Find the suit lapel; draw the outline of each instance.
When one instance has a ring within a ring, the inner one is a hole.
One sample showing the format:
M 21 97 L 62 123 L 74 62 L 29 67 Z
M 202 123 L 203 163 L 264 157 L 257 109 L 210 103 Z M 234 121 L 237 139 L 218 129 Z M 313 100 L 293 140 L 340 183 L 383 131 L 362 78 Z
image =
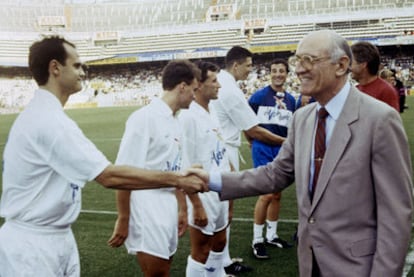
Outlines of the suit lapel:
M 305 107 L 301 108 L 303 111 L 307 111 L 300 117 L 305 119 L 296 127 L 298 136 L 295 139 L 295 145 L 299 146 L 301 147 L 296 147 L 295 159 L 300 162 L 300 166 L 295 170 L 298 170 L 296 177 L 296 184 L 302 186 L 297 188 L 298 192 L 299 192 L 297 196 L 299 201 L 305 205 L 307 211 L 311 210 L 310 209 L 309 187 L 310 177 L 310 166 L 311 156 L 313 144 L 313 137 L 314 127 L 316 123 L 316 109 L 317 105 L 316 104 L 310 104 Z
M 339 117 L 335 125 L 330 142 L 325 154 L 325 158 L 319 176 L 318 185 L 316 189 L 312 203 L 311 214 L 321 198 L 323 193 L 327 187 L 328 182 L 348 144 L 352 135 L 349 126 L 352 122 L 358 120 L 359 114 L 358 114 L 360 102 L 359 92 L 352 87 Z

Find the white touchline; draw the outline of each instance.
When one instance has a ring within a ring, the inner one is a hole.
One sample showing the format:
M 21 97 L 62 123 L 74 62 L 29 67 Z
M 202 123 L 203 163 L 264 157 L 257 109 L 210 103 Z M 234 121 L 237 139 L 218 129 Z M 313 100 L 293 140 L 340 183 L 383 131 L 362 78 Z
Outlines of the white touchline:
M 111 211 L 93 210 L 81 210 L 81 213 L 98 214 L 106 214 L 115 215 L 118 213 L 115 211 Z M 253 222 L 253 218 L 233 218 L 232 220 L 234 221 L 245 222 Z M 278 221 L 282 222 L 291 223 L 298 223 L 298 220 L 294 219 L 281 219 Z

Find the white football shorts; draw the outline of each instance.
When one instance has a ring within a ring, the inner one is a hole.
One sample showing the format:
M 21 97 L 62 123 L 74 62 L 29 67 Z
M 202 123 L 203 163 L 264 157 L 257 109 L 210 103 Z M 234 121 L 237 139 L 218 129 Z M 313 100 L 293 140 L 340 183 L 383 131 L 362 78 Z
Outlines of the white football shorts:
M 47 227 L 40 227 L 14 221 L 6 221 L 0 229 L 0 276 L 12 276 L 16 277 L 23 276 L 37 276 L 48 277 L 63 276 L 76 277 L 80 276 L 80 261 L 75 239 L 71 230 L 69 227 L 63 229 Z
M 131 196 L 129 230 L 128 238 L 126 239 L 125 244 L 129 254 L 135 255 L 138 251 L 167 260 L 174 255 L 177 249 L 178 241 L 178 209 L 177 200 L 175 194 L 175 189 L 152 189 L 148 190 L 132 191 Z
M 188 223 L 190 226 L 199 230 L 204 234 L 208 235 L 212 235 L 226 228 L 228 224 L 228 215 L 229 205 L 228 201 L 221 201 L 217 192 L 209 191 L 211 192 L 201 193 L 198 194 L 201 201 L 206 212 L 208 219 L 208 224 L 202 227 L 194 224 L 193 211 L 193 207 L 191 202 L 187 196 L 188 218 Z

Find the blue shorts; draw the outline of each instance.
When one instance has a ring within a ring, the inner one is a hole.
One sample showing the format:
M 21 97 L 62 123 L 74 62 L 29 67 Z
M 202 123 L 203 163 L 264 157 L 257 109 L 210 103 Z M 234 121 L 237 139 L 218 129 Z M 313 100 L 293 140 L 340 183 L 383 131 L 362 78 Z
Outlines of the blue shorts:
M 254 167 L 259 167 L 257 166 L 265 165 L 270 162 L 273 161 L 279 152 L 281 146 L 274 146 L 268 145 L 254 141 L 252 145 L 251 152 L 252 150 L 252 158 Z

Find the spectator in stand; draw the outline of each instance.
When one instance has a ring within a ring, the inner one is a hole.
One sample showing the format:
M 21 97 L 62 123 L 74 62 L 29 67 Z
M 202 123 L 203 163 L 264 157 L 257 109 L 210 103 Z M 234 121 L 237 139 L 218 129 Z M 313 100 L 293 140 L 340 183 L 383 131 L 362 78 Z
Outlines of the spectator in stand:
M 395 70 L 385 68 L 381 70 L 379 74 L 380 78 L 391 84 L 396 91 L 396 92 L 399 98 L 399 109 L 400 113 L 403 113 L 405 108 L 405 100 L 406 94 L 405 96 L 406 91 L 404 86 L 402 82 L 398 79 L 397 78 Z
M 395 87 L 395 77 L 393 73 L 390 69 L 386 68 L 383 68 L 379 73 L 379 77 L 390 84 L 394 87 Z
M 351 46 L 353 57 L 351 69 L 353 79 L 358 82 L 356 87 L 363 92 L 379 100 L 384 102 L 399 111 L 399 105 L 398 96 L 394 88 L 390 84 L 378 77 L 378 73 L 380 64 L 380 54 L 376 46 L 368 42 L 362 41 L 356 43 Z
M 395 70 L 391 70 L 393 74 L 395 82 L 394 88 L 395 87 L 398 93 L 399 99 L 399 103 L 400 113 L 403 113 L 405 108 L 407 108 L 406 103 L 406 95 L 407 91 L 405 86 L 404 85 L 404 84 L 397 75 Z

